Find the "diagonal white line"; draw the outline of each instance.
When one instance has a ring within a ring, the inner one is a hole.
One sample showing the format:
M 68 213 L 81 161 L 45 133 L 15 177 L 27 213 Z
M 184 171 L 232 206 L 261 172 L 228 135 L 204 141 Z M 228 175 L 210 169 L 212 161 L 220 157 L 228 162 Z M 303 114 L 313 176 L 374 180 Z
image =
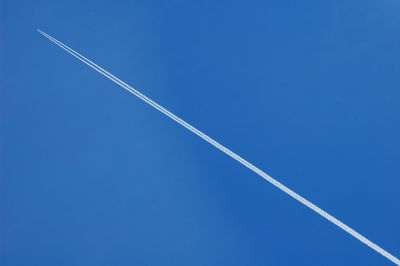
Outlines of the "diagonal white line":
M 159 111 L 172 119 L 195 134 L 226 154 L 251 170 L 281 190 L 317 213 L 342 229 L 354 237 L 374 250 L 394 263 L 400 266 L 400 260 L 351 228 L 314 204 L 293 191 L 276 180 L 249 162 L 200 131 L 152 100 L 141 93 L 91 61 L 64 44 L 60 42 L 46 33 L 38 29 L 38 32 L 75 57 L 84 63 L 133 94 Z

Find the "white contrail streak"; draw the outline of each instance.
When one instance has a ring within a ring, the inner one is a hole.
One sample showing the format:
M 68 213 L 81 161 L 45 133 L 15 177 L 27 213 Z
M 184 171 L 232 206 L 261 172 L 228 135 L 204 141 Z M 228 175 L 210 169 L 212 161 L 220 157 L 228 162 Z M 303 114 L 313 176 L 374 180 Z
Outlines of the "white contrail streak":
M 351 228 L 328 213 L 309 201 L 293 191 L 276 180 L 249 162 L 200 131 L 166 109 L 144 95 L 99 66 L 75 51 L 44 32 L 38 29 L 38 32 L 84 63 L 133 94 L 159 111 L 192 132 L 229 156 L 242 164 L 284 192 L 339 227 L 354 237 L 374 250 L 394 263 L 400 266 L 400 260 Z

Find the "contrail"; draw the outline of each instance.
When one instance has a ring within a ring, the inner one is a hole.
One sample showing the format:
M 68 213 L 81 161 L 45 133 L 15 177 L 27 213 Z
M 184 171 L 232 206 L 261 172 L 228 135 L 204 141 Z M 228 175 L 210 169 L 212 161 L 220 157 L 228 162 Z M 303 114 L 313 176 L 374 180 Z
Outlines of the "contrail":
M 249 162 L 216 141 L 169 111 L 144 95 L 138 91 L 88 59 L 39 29 L 38 32 L 75 57 L 98 72 L 119 85 L 159 111 L 195 134 L 229 156 L 248 168 L 284 192 L 312 210 L 328 220 L 348 233 L 397 265 L 400 265 L 400 260 L 368 239 L 328 213 L 290 189 L 279 182 Z

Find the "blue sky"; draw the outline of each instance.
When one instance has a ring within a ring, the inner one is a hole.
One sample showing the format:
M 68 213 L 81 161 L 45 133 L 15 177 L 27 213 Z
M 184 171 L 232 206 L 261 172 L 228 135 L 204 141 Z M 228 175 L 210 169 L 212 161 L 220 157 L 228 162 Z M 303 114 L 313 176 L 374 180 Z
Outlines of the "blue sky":
M 73 48 L 245 158 L 292 189 L 318 205 L 396 256 L 400 256 L 400 197 L 398 191 L 400 184 L 400 125 L 399 120 L 400 2 L 396 1 L 212 1 L 208 2 L 186 1 L 67 1 L 17 1 L 3 0 L 0 4 L 0 242 L 0 264 L 7 265 L 392 265 L 389 261 L 357 240 L 275 188 L 253 173 L 66 53 L 36 32 L 38 27 Z

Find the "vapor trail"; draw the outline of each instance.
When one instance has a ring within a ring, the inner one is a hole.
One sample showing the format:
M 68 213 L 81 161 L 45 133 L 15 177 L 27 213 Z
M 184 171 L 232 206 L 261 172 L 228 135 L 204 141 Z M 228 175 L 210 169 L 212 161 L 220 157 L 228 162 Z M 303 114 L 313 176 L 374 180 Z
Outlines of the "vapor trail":
M 314 211 L 351 235 L 374 250 L 394 263 L 400 266 L 400 260 L 348 226 L 314 204 L 293 191 L 276 180 L 249 162 L 200 131 L 152 100 L 147 97 L 138 91 L 88 59 L 39 29 L 38 32 L 84 63 L 133 94 L 159 111 L 195 134 L 226 154 L 251 170 L 275 186 L 301 203 Z

